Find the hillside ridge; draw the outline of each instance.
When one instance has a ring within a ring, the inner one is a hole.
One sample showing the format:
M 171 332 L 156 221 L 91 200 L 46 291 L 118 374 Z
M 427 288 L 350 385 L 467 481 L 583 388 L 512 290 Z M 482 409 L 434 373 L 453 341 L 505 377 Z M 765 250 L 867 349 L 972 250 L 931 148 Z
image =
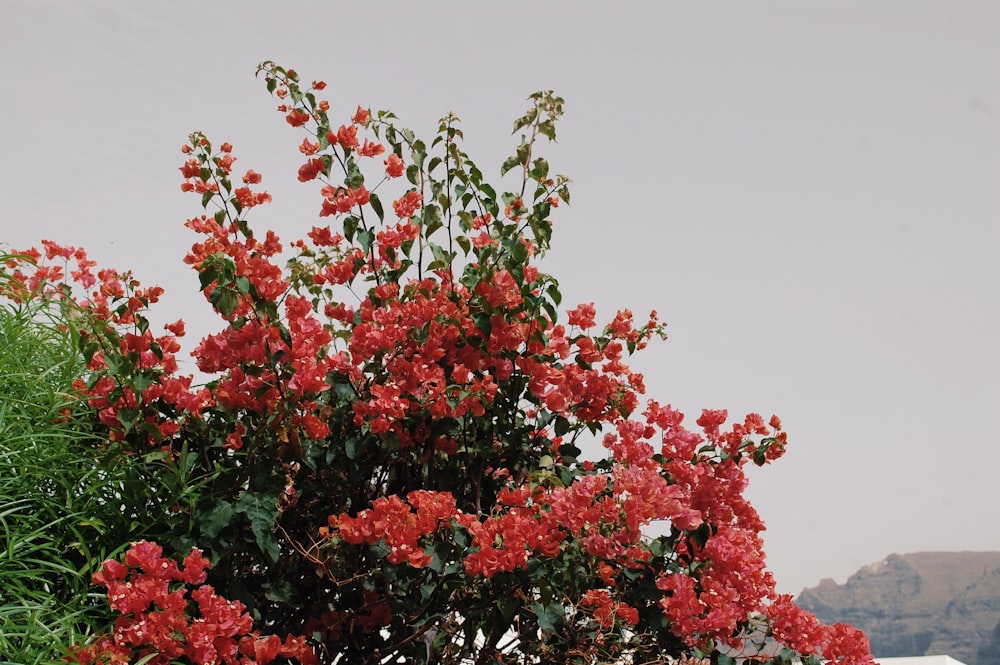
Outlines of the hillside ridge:
M 842 585 L 827 577 L 814 587 L 803 590 L 797 599 L 799 605 L 813 612 L 824 622 L 846 622 L 863 629 L 871 641 L 872 650 L 876 657 L 948 655 L 970 665 L 1000 665 L 1000 551 L 929 551 L 906 554 L 891 554 L 881 561 L 861 567 Z

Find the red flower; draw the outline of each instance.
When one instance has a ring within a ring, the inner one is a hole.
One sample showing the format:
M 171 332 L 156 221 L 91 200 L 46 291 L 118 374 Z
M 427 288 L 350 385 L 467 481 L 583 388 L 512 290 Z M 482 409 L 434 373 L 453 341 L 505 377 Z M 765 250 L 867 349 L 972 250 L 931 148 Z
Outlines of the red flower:
M 270 194 L 266 192 L 254 192 L 247 187 L 237 188 L 234 192 L 234 198 L 244 209 L 271 202 L 272 198 Z
M 286 116 L 286 120 L 292 127 L 298 127 L 307 123 L 311 118 L 310 113 L 296 109 L 292 109 Z
M 595 322 L 596 311 L 593 303 L 580 304 L 577 308 L 568 311 L 569 324 L 585 330 L 594 326 Z
M 241 423 L 238 423 L 234 431 L 229 433 L 226 438 L 226 441 L 223 447 L 229 450 L 237 451 L 243 448 L 243 436 L 246 432 L 245 426 Z
M 336 141 L 345 149 L 353 149 L 359 147 L 360 144 L 357 138 L 357 125 L 352 125 L 350 126 L 341 126 L 338 130 L 336 136 Z M 331 140 L 332 144 L 335 141 Z
M 366 123 L 370 120 L 370 114 L 368 110 L 364 109 L 359 105 L 357 108 L 356 112 L 352 118 L 352 122 L 357 124 L 362 125 Z
M 312 241 L 315 246 L 333 246 L 338 244 L 345 239 L 340 233 L 333 234 L 329 225 L 322 227 L 312 227 L 312 230 L 306 234 Z
M 393 202 L 393 208 L 399 218 L 403 219 L 411 217 L 419 210 L 422 204 L 422 195 L 415 191 L 410 191 L 407 194 Z
M 183 565 L 183 571 L 180 578 L 186 583 L 196 585 L 203 584 L 207 578 L 206 570 L 211 567 L 210 562 L 203 555 L 200 549 L 194 547 L 189 554 L 184 558 Z
M 341 188 L 323 187 L 324 199 L 321 208 L 320 217 L 337 214 L 341 214 L 349 212 L 354 206 L 366 204 L 370 199 L 370 193 L 363 185 L 357 190 L 353 190 Z
M 383 153 L 385 151 L 385 147 L 379 143 L 372 143 L 366 138 L 359 151 L 361 155 L 368 157 L 373 157 Z
M 104 562 L 100 570 L 93 575 L 93 584 L 108 587 L 114 582 L 124 580 L 129 572 L 129 567 L 124 565 L 116 560 L 110 559 Z
M 401 158 L 393 152 L 385 161 L 387 175 L 391 178 L 401 177 L 405 170 L 405 164 Z
M 127 552 L 125 558 L 125 565 L 132 567 L 138 567 L 148 574 L 156 574 L 160 572 L 162 564 L 167 563 L 162 557 L 162 548 L 158 544 L 143 540 L 133 543 Z
M 301 182 L 307 182 L 316 178 L 320 172 L 324 171 L 325 167 L 324 160 L 321 158 L 313 158 L 301 166 L 298 171 L 298 180 Z
M 319 142 L 312 142 L 307 138 L 302 141 L 299 147 L 300 152 L 306 156 L 310 156 L 314 154 L 319 150 L 320 146 Z
M 179 169 L 185 179 L 192 178 L 200 178 L 201 165 L 194 159 L 190 159 L 184 163 L 184 165 Z

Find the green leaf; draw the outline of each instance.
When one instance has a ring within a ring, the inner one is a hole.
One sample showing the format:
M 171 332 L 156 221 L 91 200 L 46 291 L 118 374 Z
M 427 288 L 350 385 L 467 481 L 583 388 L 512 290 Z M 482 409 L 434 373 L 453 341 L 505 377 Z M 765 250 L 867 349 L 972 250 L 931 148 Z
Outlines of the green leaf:
M 469 546 L 469 539 L 467 530 L 463 527 L 457 524 L 452 526 L 454 542 L 457 546 L 463 550 Z
M 549 169 L 548 162 L 542 158 L 538 158 L 534 160 L 531 172 L 532 177 L 537 181 L 541 181 L 548 175 Z
M 473 316 L 473 321 L 477 328 L 483 333 L 484 337 L 488 339 L 490 337 L 492 329 L 492 317 L 486 313 L 480 313 Z
M 357 233 L 358 242 L 362 250 L 367 254 L 371 248 L 375 238 L 374 233 L 368 229 L 359 229 Z
M 554 323 L 557 321 L 557 312 L 554 306 L 549 302 L 543 302 L 542 307 L 547 315 L 549 322 Z
M 563 186 L 557 191 L 558 195 L 562 201 L 568 204 L 570 203 L 570 194 L 569 190 L 567 186 Z
M 562 298 L 561 293 L 558 288 L 558 285 L 553 283 L 546 288 L 546 292 L 553 303 L 557 306 L 561 303 Z
M 510 253 L 513 259 L 518 263 L 524 263 L 528 257 L 528 250 L 525 244 L 516 239 L 511 241 Z
M 468 174 L 470 182 L 475 186 L 478 187 L 482 186 L 482 174 L 480 170 L 475 165 L 470 163 L 468 166 Z
M 135 408 L 120 408 L 116 415 L 117 420 L 122 424 L 126 431 L 129 431 L 135 423 L 139 415 L 139 409 Z
M 538 124 L 538 129 L 539 133 L 547 137 L 552 141 L 556 140 L 555 123 L 550 119 L 542 122 Z
M 531 606 L 532 611 L 536 614 L 538 626 L 543 632 L 555 633 L 565 620 L 565 608 L 558 602 L 552 602 L 544 606 L 540 603 L 535 602 Z
M 265 597 L 271 601 L 283 604 L 290 604 L 296 598 L 296 589 L 291 583 L 286 580 L 279 580 L 271 583 L 265 593 Z
M 512 133 L 516 133 L 520 129 L 529 125 L 537 119 L 539 111 L 539 107 L 534 106 L 523 116 L 514 121 L 514 128 Z
M 571 443 L 564 444 L 559 447 L 559 453 L 564 462 L 571 463 L 577 460 L 582 453 L 582 449 Z M 557 427 L 558 429 L 558 422 Z
M 354 242 L 354 237 L 358 227 L 359 219 L 353 216 L 344 217 L 343 226 L 345 238 L 350 242 Z
M 500 171 L 501 176 L 502 176 L 521 164 L 516 155 L 507 158 L 501 166 Z
M 441 208 L 436 205 L 427 205 L 422 213 L 422 217 L 424 228 L 424 237 L 429 238 L 434 232 L 443 227 Z
M 383 207 L 381 201 L 377 195 L 371 192 L 370 197 L 370 204 L 373 210 L 377 216 L 380 222 L 384 222 L 384 212 Z
M 551 206 L 548 202 L 544 201 L 536 205 L 535 210 L 536 215 L 539 220 L 543 220 L 547 219 L 550 214 L 551 210 Z
M 198 517 L 198 521 L 202 534 L 211 538 L 215 538 L 230 523 L 235 512 L 233 506 L 227 501 L 223 499 L 219 499 L 208 512 L 199 512 Z
M 348 459 L 353 460 L 357 459 L 358 455 L 358 441 L 356 437 L 349 437 L 345 442 L 345 453 Z
M 277 497 L 269 494 L 259 494 L 244 490 L 235 506 L 235 511 L 246 515 L 248 520 L 258 548 L 271 563 L 276 562 L 280 553 L 280 547 L 273 532 L 278 516 L 278 505 Z
M 206 261 L 199 273 L 200 288 L 203 289 L 207 288 L 212 282 L 216 281 L 219 275 L 217 269 Z
M 143 393 L 156 379 L 157 377 L 147 372 L 142 372 L 134 377 L 131 382 L 132 387 L 135 392 L 139 394 Z
M 239 304 L 239 297 L 236 291 L 228 287 L 216 287 L 210 295 L 210 301 L 215 307 L 224 317 L 228 318 L 232 316 Z
M 440 263 L 442 268 L 443 267 L 451 265 L 455 257 L 455 252 L 448 252 L 438 245 L 434 244 L 430 244 L 429 246 L 436 261 Z
M 348 172 L 344 183 L 356 191 L 364 182 L 364 177 L 354 159 L 348 159 Z

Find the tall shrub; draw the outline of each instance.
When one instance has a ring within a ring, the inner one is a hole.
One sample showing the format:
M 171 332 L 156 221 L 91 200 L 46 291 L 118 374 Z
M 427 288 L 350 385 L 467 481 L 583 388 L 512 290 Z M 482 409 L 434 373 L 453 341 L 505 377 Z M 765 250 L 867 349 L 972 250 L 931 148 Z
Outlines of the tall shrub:
M 237 170 L 232 146 L 195 133 L 184 147 L 183 190 L 197 194 L 205 213 L 186 222 L 199 238 L 186 258 L 222 325 L 193 350 L 205 386 L 176 372 L 182 321 L 155 335 L 145 313 L 161 292 L 113 270 L 93 274 L 74 248 L 48 245 L 47 258 L 70 262 L 85 295 L 82 349 L 88 362 L 83 388 L 112 448 L 143 462 L 151 490 L 137 500 L 151 516 L 151 534 L 171 553 L 199 562 L 190 577 L 149 543 L 140 544 L 123 563 L 110 562 L 98 577 L 122 618 L 101 647 L 117 657 L 187 658 L 207 644 L 217 662 L 264 662 L 283 657 L 332 663 L 648 663 L 683 657 L 831 660 L 870 661 L 864 636 L 845 626 L 824 627 L 776 591 L 761 548 L 762 520 L 744 496 L 746 463 L 763 465 L 781 456 L 787 441 L 778 418 L 750 414 L 728 425 L 726 411 L 705 410 L 688 430 L 681 412 L 643 397 L 643 379 L 625 361 L 665 331 L 654 313 L 638 319 L 627 309 L 600 320 L 592 303 L 563 309 L 558 282 L 535 265 L 551 245 L 554 215 L 569 199 L 568 178 L 554 174 L 538 150 L 543 139 L 554 140 L 564 101 L 550 92 L 535 93 L 513 129 L 521 138 L 500 170 L 502 186 L 491 185 L 463 148 L 459 119 L 446 115 L 429 143 L 398 126 L 394 114 L 360 108 L 348 119 L 334 121 L 323 82 L 304 83 L 297 73 L 268 62 L 258 70 L 287 124 L 302 131 L 300 181 L 319 184 L 319 224 L 285 247 L 273 232 L 253 230 L 248 213 L 271 200 L 255 170 Z M 192 600 L 207 583 L 234 615 L 252 617 L 255 626 L 219 622 L 217 609 Z M 599 435 L 608 454 L 601 460 L 584 460 L 578 443 L 587 435 Z M 31 288 L 61 282 L 43 270 L 14 271 Z M 664 525 L 661 536 L 645 535 L 652 522 Z M 138 580 L 158 587 L 140 594 Z

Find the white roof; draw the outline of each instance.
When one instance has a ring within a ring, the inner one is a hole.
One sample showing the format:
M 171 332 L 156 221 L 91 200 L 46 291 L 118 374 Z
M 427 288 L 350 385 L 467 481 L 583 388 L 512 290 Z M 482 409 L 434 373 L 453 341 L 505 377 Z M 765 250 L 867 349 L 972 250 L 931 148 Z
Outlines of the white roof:
M 931 656 L 909 657 L 876 658 L 876 662 L 882 665 L 966 665 L 958 660 L 946 655 L 932 655 Z

